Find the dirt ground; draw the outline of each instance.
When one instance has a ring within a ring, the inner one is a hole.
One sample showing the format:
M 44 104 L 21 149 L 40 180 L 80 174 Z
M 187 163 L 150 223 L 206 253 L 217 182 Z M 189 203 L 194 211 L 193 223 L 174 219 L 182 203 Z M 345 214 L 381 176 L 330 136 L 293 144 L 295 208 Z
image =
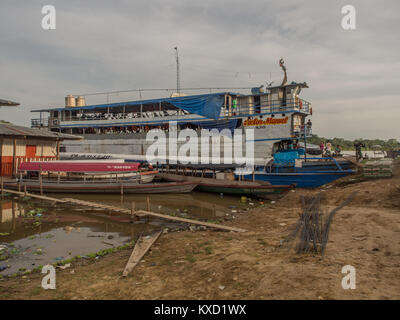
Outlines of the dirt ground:
M 0 299 L 400 299 L 400 167 L 396 165 L 394 178 L 365 181 L 352 177 L 348 177 L 317 190 L 298 190 L 292 192 L 276 203 L 239 214 L 226 224 L 245 228 L 249 232 L 241 233 L 213 231 L 187 231 L 163 234 L 142 261 L 127 278 L 120 277 L 132 250 L 124 250 L 104 257 L 88 265 L 74 265 L 68 269 L 57 272 L 57 290 L 43 290 L 41 286 L 42 274 L 34 274 L 0 281 Z M 358 192 L 351 204 L 337 212 L 332 222 L 325 256 L 307 254 L 303 255 L 296 254 L 293 248 L 281 244 L 296 224 L 300 211 L 300 195 L 323 193 L 324 197 L 322 205 L 326 210 L 332 209 L 354 191 Z M 340 284 L 344 275 L 340 272 L 345 264 L 356 267 L 356 290 L 344 290 Z

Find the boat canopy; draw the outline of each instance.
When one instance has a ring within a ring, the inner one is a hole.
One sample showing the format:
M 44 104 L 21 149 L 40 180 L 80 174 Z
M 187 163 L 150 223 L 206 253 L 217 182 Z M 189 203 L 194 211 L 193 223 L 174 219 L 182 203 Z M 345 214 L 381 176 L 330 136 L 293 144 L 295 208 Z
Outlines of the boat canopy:
M 22 162 L 19 167 L 19 171 L 33 171 L 56 172 L 89 172 L 93 173 L 114 172 L 131 172 L 138 171 L 140 163 L 114 163 L 112 162 L 108 163 L 104 162 L 90 163 L 85 162 L 67 163 L 59 163 L 55 161 L 48 161 L 46 162 Z
M 196 95 L 176 97 L 145 100 L 131 101 L 103 104 L 69 108 L 69 110 L 88 110 L 123 107 L 153 104 L 168 103 L 180 109 L 182 109 L 194 114 L 198 114 L 207 118 L 216 119 L 220 116 L 222 105 L 223 107 L 225 95 L 231 94 L 238 95 L 234 93 L 223 92 L 217 93 Z M 54 108 L 52 109 L 33 110 L 32 112 L 39 112 L 62 111 L 67 109 L 65 108 Z

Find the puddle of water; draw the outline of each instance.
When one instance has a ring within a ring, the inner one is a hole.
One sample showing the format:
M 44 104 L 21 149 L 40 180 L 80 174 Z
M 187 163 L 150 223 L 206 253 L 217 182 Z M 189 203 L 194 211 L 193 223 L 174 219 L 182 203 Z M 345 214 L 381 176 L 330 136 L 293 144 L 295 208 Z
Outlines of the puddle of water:
M 84 256 L 101 250 L 119 246 L 129 241 L 136 240 L 141 233 L 150 233 L 153 229 L 167 228 L 172 229 L 178 227 L 176 223 L 160 220 L 141 221 L 133 223 L 129 217 L 115 214 L 67 205 L 59 204 L 54 205 L 50 203 L 32 199 L 27 201 L 22 201 L 17 198 L 11 198 L 0 201 L 0 275 L 8 275 L 78 256 Z M 231 212 L 231 208 L 239 205 L 239 198 L 198 192 L 188 194 L 149 195 L 151 210 L 157 212 L 191 218 L 191 217 L 211 220 L 222 217 Z M 69 197 L 130 208 L 134 201 L 136 209 L 147 209 L 146 195 L 113 195 L 79 194 L 57 194 L 49 196 L 60 197 Z
M 110 221 L 101 217 L 96 217 L 64 208 L 47 208 L 44 203 L 33 201 L 29 203 L 23 203 L 16 200 L 2 200 L 0 204 L 0 275 L 8 275 L 40 266 L 68 259 L 78 255 L 82 256 L 102 250 L 122 245 L 137 238 L 141 232 L 146 233 L 157 227 L 150 224 L 132 224 Z M 27 217 L 28 213 L 38 207 L 38 203 L 42 205 L 41 216 Z
M 229 196 L 225 195 L 222 197 L 218 194 L 198 192 L 194 192 L 187 194 L 152 194 L 148 195 L 150 202 L 150 207 L 151 211 L 160 213 L 169 214 L 174 213 L 178 216 L 190 217 L 204 219 L 211 219 L 225 216 L 226 212 L 230 212 L 230 208 L 239 205 L 239 197 Z M 117 195 L 107 194 L 103 195 L 95 194 L 74 194 L 69 195 L 63 195 L 63 197 L 72 197 L 84 200 L 104 203 L 116 206 L 122 206 L 130 209 L 132 206 L 132 202 L 135 202 L 136 209 L 147 209 L 147 196 L 143 195 L 127 194 L 122 197 Z

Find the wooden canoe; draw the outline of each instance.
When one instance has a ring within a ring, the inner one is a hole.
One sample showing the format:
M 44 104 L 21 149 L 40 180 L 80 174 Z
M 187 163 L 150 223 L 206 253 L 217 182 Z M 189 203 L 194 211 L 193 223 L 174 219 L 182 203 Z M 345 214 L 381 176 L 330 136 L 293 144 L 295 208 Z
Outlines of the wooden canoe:
M 197 189 L 201 191 L 221 194 L 246 195 L 269 199 L 274 199 L 283 195 L 293 188 L 293 185 L 272 185 L 268 182 L 234 181 L 223 179 L 217 179 L 187 176 L 165 173 L 158 173 L 158 177 L 168 181 L 181 182 L 185 181 L 195 183 L 197 184 Z
M 125 194 L 146 194 L 169 193 L 190 193 L 197 185 L 196 183 L 190 182 L 151 183 L 142 184 L 133 182 L 125 182 L 105 181 L 101 182 L 99 181 L 82 183 L 82 181 L 42 181 L 42 190 L 46 193 L 96 193 L 119 194 L 122 192 Z M 10 182 L 8 181 L 4 183 L 4 187 L 16 190 L 20 189 L 23 192 L 26 183 L 26 190 L 40 192 L 40 182 L 33 180 L 22 180 L 20 184 L 16 181 Z

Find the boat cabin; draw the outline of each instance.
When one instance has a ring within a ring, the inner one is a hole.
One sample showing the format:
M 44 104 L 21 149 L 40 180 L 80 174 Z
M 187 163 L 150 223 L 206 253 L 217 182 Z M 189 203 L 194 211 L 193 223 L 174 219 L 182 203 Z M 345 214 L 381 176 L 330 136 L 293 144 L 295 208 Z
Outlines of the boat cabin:
M 303 118 L 311 113 L 311 104 L 300 98 L 299 94 L 302 88 L 307 88 L 306 83 L 293 83 L 287 85 L 267 88 L 263 91 L 259 88 L 248 95 L 228 92 L 157 99 L 122 102 L 87 106 L 66 106 L 62 108 L 34 110 L 40 114 L 40 118 L 32 120 L 32 127 L 47 128 L 52 131 L 74 134 L 105 134 L 146 132 L 151 129 L 170 130 L 169 125 L 171 121 L 177 122 L 177 130 L 189 128 L 195 129 L 216 127 L 220 129 L 225 128 L 233 129 L 241 126 L 244 120 L 250 120 L 256 117 L 292 113 L 298 114 L 294 120 L 295 131 L 300 131 L 300 127 L 304 122 Z M 49 113 L 48 118 L 43 117 L 43 113 Z

